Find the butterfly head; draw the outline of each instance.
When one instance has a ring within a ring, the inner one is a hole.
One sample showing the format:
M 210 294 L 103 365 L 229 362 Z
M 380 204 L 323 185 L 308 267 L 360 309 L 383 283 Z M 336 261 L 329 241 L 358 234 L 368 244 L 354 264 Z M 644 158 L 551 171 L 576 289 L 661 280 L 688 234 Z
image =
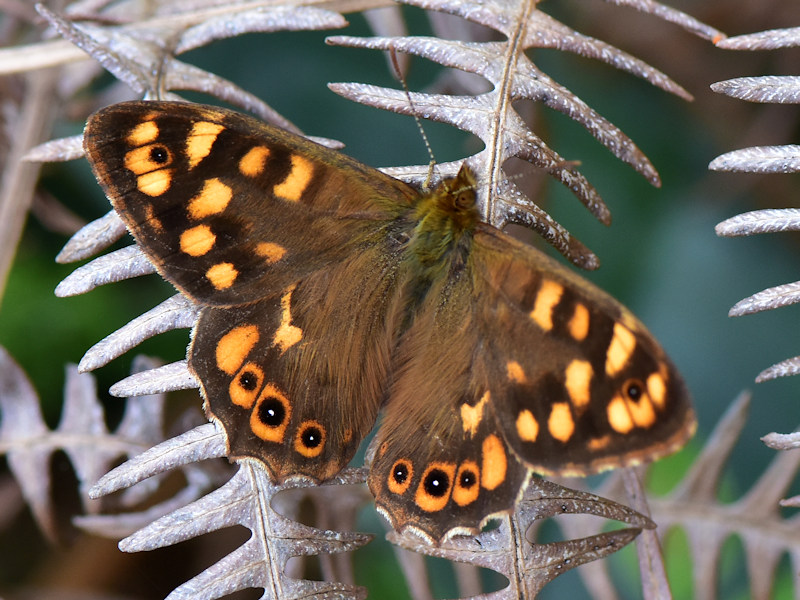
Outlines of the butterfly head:
M 431 191 L 420 196 L 413 215 L 414 231 L 410 244 L 410 255 L 417 261 L 420 275 L 430 269 L 436 269 L 448 263 L 447 258 L 455 252 L 463 251 L 480 220 L 480 214 L 477 207 L 475 190 L 476 178 L 470 168 L 464 164 L 456 176 L 444 179 Z

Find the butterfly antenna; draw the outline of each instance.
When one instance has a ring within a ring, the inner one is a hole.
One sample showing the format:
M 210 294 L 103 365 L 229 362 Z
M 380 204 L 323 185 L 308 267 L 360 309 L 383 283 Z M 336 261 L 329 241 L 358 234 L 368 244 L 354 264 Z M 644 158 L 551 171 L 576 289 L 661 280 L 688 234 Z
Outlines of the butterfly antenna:
M 429 156 L 429 164 L 428 171 L 423 186 L 423 190 L 429 190 L 433 175 L 436 163 L 435 157 L 431 146 L 419 116 L 414 105 L 406 80 L 402 73 L 397 57 L 397 49 L 391 48 L 389 52 L 392 67 L 398 80 L 400 81 L 408 101 L 414 119 L 420 133 Z

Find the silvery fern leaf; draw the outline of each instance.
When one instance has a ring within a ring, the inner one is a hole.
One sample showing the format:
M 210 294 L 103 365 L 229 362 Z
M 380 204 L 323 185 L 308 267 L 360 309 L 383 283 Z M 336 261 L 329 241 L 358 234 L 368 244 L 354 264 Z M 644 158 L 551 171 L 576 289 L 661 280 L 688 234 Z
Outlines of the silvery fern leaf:
M 168 96 L 172 89 L 193 89 L 212 93 L 275 120 L 268 106 L 251 107 L 251 98 L 223 80 L 174 59 L 179 52 L 217 38 L 224 32 L 220 22 L 187 20 L 180 7 L 193 3 L 197 11 L 236 12 L 240 3 L 211 8 L 212 3 L 152 2 L 154 14 L 134 19 L 115 9 L 128 3 L 85 2 L 62 16 L 43 10 L 54 27 L 142 94 Z M 267 594 L 279 588 L 287 593 L 358 597 L 363 593 L 351 587 L 313 587 L 287 580 L 283 568 L 289 552 L 303 549 L 280 536 L 298 529 L 279 520 L 269 506 L 279 489 L 267 489 L 264 474 L 243 462 L 231 483 L 205 498 L 164 517 L 127 539 L 124 549 L 134 551 L 184 539 L 239 522 L 255 534 L 245 546 L 176 591 L 172 597 L 214 597 L 242 587 L 265 587 Z M 484 133 L 494 153 L 482 166 L 494 165 L 496 199 L 484 204 L 495 223 L 518 222 L 530 224 L 579 264 L 593 267 L 593 255 L 531 201 L 499 170 L 505 157 L 520 156 L 556 174 L 603 223 L 609 220 L 608 210 L 594 189 L 570 162 L 549 149 L 516 115 L 509 105 L 502 114 L 503 123 Z M 523 537 L 510 536 L 504 549 L 507 568 L 525 567 L 530 573 L 515 579 L 507 593 L 533 592 L 571 565 L 607 555 L 631 540 L 649 521 L 630 512 L 626 519 L 635 528 L 552 546 L 531 544 Z M 520 61 L 511 90 L 514 99 L 532 98 L 568 115 L 649 180 L 657 182 L 655 169 L 628 137 L 532 64 Z M 92 347 L 81 362 L 80 369 L 89 370 L 102 366 L 149 337 L 173 329 L 194 327 L 198 309 L 182 296 L 174 296 Z M 189 464 L 201 459 L 224 455 L 224 446 L 213 426 L 205 426 L 157 447 L 106 478 L 94 493 L 108 492 L 178 464 Z M 533 3 L 532 38 L 543 47 L 555 47 L 581 53 L 612 63 L 685 98 L 688 94 L 658 71 L 602 42 L 572 32 L 538 10 Z M 59 286 L 57 293 L 62 296 L 84 293 L 100 285 L 154 272 L 139 250 L 132 246 L 104 256 L 78 269 Z M 456 96 L 443 97 L 414 94 L 410 106 L 404 93 L 375 92 L 402 112 L 418 114 L 421 108 L 446 120 L 478 121 L 497 108 L 497 98 L 484 97 L 473 101 Z M 82 260 L 110 247 L 125 234 L 118 217 L 110 213 L 77 233 L 58 257 L 62 263 Z M 182 361 L 125 380 L 112 387 L 112 393 L 130 395 L 198 386 Z M 351 549 L 367 540 L 318 531 L 306 532 L 308 553 L 325 553 Z M 124 532 L 157 516 L 145 511 L 129 517 L 94 517 L 80 521 L 84 527 L 107 532 Z M 708 28 L 687 26 L 688 18 L 655 2 L 618 2 L 665 17 L 709 38 L 717 34 Z M 522 532 L 530 519 L 544 517 L 552 498 L 565 499 L 550 491 L 520 507 L 520 523 L 508 526 Z M 76 156 L 77 137 L 67 142 L 39 148 L 32 156 L 36 161 Z M 612 504 L 599 499 L 580 498 L 584 504 L 570 512 L 591 511 L 615 519 Z M 441 63 L 447 55 L 456 67 L 462 46 L 448 48 L 443 40 L 430 41 Z M 486 50 L 489 63 L 504 59 L 503 44 L 474 45 L 473 57 Z M 422 181 L 428 169 L 394 170 L 408 179 Z M 232 35 L 241 33 L 246 18 L 231 28 Z M 167 42 L 158 35 L 161 24 L 170 35 Z M 493 74 L 498 83 L 511 83 L 500 73 Z M 405 51 L 416 53 L 418 43 L 410 43 Z M 244 565 L 242 570 L 230 575 L 230 567 Z M 99 10 L 104 18 L 86 17 Z M 515 151 L 506 153 L 506 144 Z
M 177 55 L 226 37 L 232 37 L 246 33 L 309 29 L 325 29 L 345 26 L 346 22 L 339 14 L 315 8 L 294 5 L 268 6 L 264 3 L 242 3 L 224 9 L 198 10 L 136 23 L 128 27 L 99 26 L 86 23 L 79 24 L 61 17 L 40 4 L 38 9 L 60 34 L 94 58 L 106 69 L 137 93 L 146 97 L 166 99 L 180 99 L 173 91 L 188 90 L 206 93 L 252 112 L 264 120 L 298 133 L 297 128 L 258 98 L 229 81 L 176 59 Z
M 473 536 L 457 536 L 434 548 L 410 534 L 388 533 L 388 540 L 401 547 L 419 553 L 494 570 L 504 575 L 509 583 L 505 588 L 491 593 L 469 596 L 470 600 L 510 600 L 518 598 L 534 598 L 546 584 L 567 571 L 616 552 L 636 538 L 642 529 L 655 527 L 648 518 L 625 506 L 589 493 L 570 489 L 545 480 L 533 479 L 514 512 L 501 520 L 498 527 Z M 580 515 L 584 514 L 625 522 L 633 527 L 558 542 L 536 543 L 531 538 L 539 521 L 560 514 Z
M 172 592 L 168 599 L 214 599 L 247 588 L 264 588 L 263 600 L 293 600 L 317 598 L 366 599 L 366 590 L 345 583 L 299 579 L 288 575 L 286 571 L 288 560 L 294 557 L 352 551 L 370 541 L 372 535 L 325 531 L 299 523 L 275 510 L 273 504 L 281 502 L 275 495 L 290 490 L 307 489 L 310 484 L 301 482 L 275 484 L 262 467 L 245 460 L 239 464 L 233 477 L 219 489 L 150 523 L 120 542 L 120 549 L 127 552 L 139 552 L 171 545 L 223 528 L 240 524 L 253 532 L 250 539 L 230 554 Z M 113 492 L 179 466 L 203 460 L 226 456 L 225 433 L 215 424 L 205 424 L 153 447 L 104 476 L 90 492 L 94 498 Z M 343 472 L 325 485 L 344 486 L 364 483 L 365 470 L 351 469 Z M 290 504 L 283 503 L 283 510 L 300 505 L 295 497 Z
M 580 34 L 563 25 L 539 9 L 538 3 L 521 0 L 495 0 L 478 4 L 457 0 L 405 0 L 409 4 L 430 10 L 457 15 L 472 23 L 488 27 L 504 35 L 507 41 L 475 42 L 446 40 L 430 37 L 364 38 L 337 36 L 327 39 L 330 44 L 414 54 L 451 68 L 479 75 L 491 85 L 490 91 L 475 95 L 413 94 L 361 84 L 331 84 L 332 90 L 352 100 L 387 110 L 447 123 L 474 134 L 484 142 L 486 148 L 465 160 L 480 177 L 478 189 L 479 201 L 485 220 L 500 228 L 513 221 L 533 228 L 567 258 L 583 268 L 596 268 L 599 264 L 595 255 L 524 196 L 503 171 L 503 164 L 511 157 L 521 158 L 548 173 L 573 192 L 597 219 L 606 224 L 610 223 L 610 213 L 596 190 L 572 163 L 551 149 L 521 118 L 513 104 L 520 100 L 533 100 L 562 113 L 583 125 L 598 141 L 655 185 L 661 184 L 657 172 L 647 158 L 628 137 L 567 89 L 554 81 L 538 68 L 524 51 L 536 48 L 552 48 L 576 53 L 605 62 L 643 78 L 655 85 L 685 98 L 691 98 L 687 92 L 653 67 L 604 42 Z M 716 40 L 725 36 L 679 12 L 654 2 L 619 2 L 676 22 L 695 34 Z M 387 170 L 390 174 L 428 185 L 428 167 L 421 166 Z M 437 165 L 437 173 L 442 176 L 453 175 L 463 161 Z
M 709 166 L 711 170 L 760 173 L 800 173 L 800 147 L 795 145 L 780 146 L 752 147 L 729 152 L 714 159 Z M 711 86 L 713 90 L 739 99 L 755 102 L 789 104 L 800 104 L 800 76 L 766 76 L 735 79 L 716 83 Z M 763 233 L 797 230 L 800 226 L 799 209 L 767 209 L 737 215 L 717 225 L 716 231 L 719 236 L 745 236 Z M 739 302 L 729 312 L 730 316 L 739 316 L 772 309 L 800 302 L 800 281 L 763 290 Z M 793 47 L 800 46 L 800 27 L 780 30 L 772 30 L 725 39 L 718 42 L 719 47 L 735 50 L 756 50 Z M 776 364 L 761 372 L 755 380 L 759 382 L 800 373 L 800 357 L 795 357 Z
M 692 566 L 693 599 L 714 600 L 720 597 L 720 564 L 723 559 L 723 546 L 734 536 L 739 537 L 745 553 L 750 598 L 761 600 L 772 598 L 777 566 L 782 555 L 788 554 L 792 563 L 791 571 L 796 574 L 800 566 L 800 521 L 795 514 L 783 515 L 779 506 L 800 506 L 800 497 L 779 500 L 795 482 L 800 466 L 800 452 L 784 452 L 776 456 L 758 480 L 736 501 L 727 503 L 719 498 L 720 485 L 747 420 L 750 395 L 744 392 L 733 401 L 705 441 L 701 450 L 689 469 L 670 493 L 664 496 L 648 496 L 649 516 L 657 525 L 659 534 L 669 546 L 671 531 L 680 528 L 687 538 Z M 581 516 L 561 522 L 566 537 L 600 531 L 602 524 Z M 608 497 L 623 497 L 627 484 L 616 472 L 596 492 Z M 788 449 L 800 446 L 798 434 L 781 435 L 771 434 L 764 439 L 771 445 Z M 606 566 L 601 563 L 592 563 L 592 568 L 598 570 Z M 794 576 L 795 596 L 798 592 L 797 581 Z M 594 598 L 609 597 L 604 593 Z
M 687 536 L 694 566 L 695 599 L 718 598 L 717 586 L 718 564 L 725 541 L 732 535 L 739 536 L 745 552 L 751 598 L 765 600 L 771 596 L 778 561 L 785 552 L 790 556 L 794 574 L 800 569 L 800 520 L 795 516 L 783 517 L 779 501 L 793 483 L 800 467 L 800 452 L 784 452 L 777 455 L 766 470 L 744 495 L 734 503 L 724 504 L 716 497 L 720 479 L 745 423 L 750 397 L 743 393 L 731 406 L 707 440 L 701 453 L 675 490 L 665 497 L 650 500 L 652 516 L 664 533 L 675 527 L 681 527 Z M 799 591 L 795 580 L 795 595 Z

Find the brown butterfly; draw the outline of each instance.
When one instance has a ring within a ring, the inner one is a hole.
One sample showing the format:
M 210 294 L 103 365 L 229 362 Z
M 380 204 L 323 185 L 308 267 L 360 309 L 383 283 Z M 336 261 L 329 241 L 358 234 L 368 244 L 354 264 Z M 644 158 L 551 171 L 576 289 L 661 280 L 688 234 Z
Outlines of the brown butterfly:
M 201 383 L 207 415 L 226 429 L 230 458 L 255 457 L 280 481 L 295 477 L 325 481 L 346 466 L 384 408 L 368 482 L 378 506 L 398 530 L 410 529 L 435 542 L 455 533 L 475 532 L 491 516 L 511 510 L 531 473 L 575 475 L 651 460 L 678 449 L 694 431 L 694 417 L 684 383 L 656 341 L 625 307 L 559 263 L 480 220 L 475 198 L 475 178 L 468 166 L 425 193 L 339 153 L 241 114 L 218 108 L 171 102 L 129 102 L 108 107 L 91 116 L 84 134 L 85 150 L 96 176 L 131 233 L 164 278 L 202 307 L 188 353 L 190 369 Z

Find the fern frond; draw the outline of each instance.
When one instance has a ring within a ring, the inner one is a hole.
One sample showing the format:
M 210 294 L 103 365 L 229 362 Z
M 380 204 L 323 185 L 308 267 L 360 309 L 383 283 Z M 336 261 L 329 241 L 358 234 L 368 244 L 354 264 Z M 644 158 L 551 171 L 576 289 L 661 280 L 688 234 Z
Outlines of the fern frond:
M 531 483 L 512 515 L 500 520 L 498 528 L 482 532 L 475 536 L 458 536 L 434 547 L 409 534 L 400 535 L 391 531 L 386 537 L 393 543 L 410 551 L 494 570 L 504 575 L 510 581 L 507 587 L 493 593 L 470 597 L 471 600 L 510 600 L 520 598 L 534 598 L 548 582 L 573 568 L 612 554 L 634 540 L 642 529 L 655 527 L 648 518 L 625 506 L 589 493 L 570 489 L 545 480 L 535 479 Z M 634 526 L 577 539 L 540 544 L 530 541 L 529 535 L 535 523 L 558 514 L 588 514 L 627 523 Z
M 722 504 L 716 496 L 723 470 L 742 431 L 749 403 L 749 395 L 743 393 L 729 408 L 706 443 L 700 455 L 677 488 L 666 497 L 651 500 L 652 516 L 663 532 L 674 526 L 681 527 L 687 535 L 694 565 L 696 598 L 717 598 L 718 563 L 723 544 L 733 534 L 740 538 L 744 547 L 752 599 L 769 599 L 778 561 L 785 552 L 791 557 L 794 572 L 800 571 L 800 521 L 795 517 L 784 518 L 780 513 L 779 502 L 794 480 L 800 467 L 800 452 L 786 452 L 776 455 L 771 464 L 745 495 L 732 504 Z
M 120 549 L 126 552 L 139 552 L 172 545 L 223 528 L 241 524 L 254 534 L 242 546 L 175 590 L 167 597 L 171 599 L 215 599 L 245 588 L 264 588 L 263 599 L 296 600 L 311 598 L 366 599 L 366 590 L 343 583 L 292 578 L 285 573 L 289 558 L 351 551 L 369 542 L 372 535 L 326 531 L 304 525 L 277 512 L 273 506 L 277 494 L 286 490 L 307 489 L 310 484 L 301 482 L 275 484 L 263 468 L 249 461 L 240 462 L 233 477 L 219 489 L 150 523 L 120 542 Z M 105 475 L 89 493 L 95 498 L 132 485 L 154 475 L 197 461 L 225 456 L 227 450 L 224 431 L 214 424 L 205 424 L 154 447 Z M 351 485 L 364 483 L 365 470 L 348 469 L 324 485 Z
M 701 451 L 686 474 L 667 496 L 648 498 L 650 518 L 657 524 L 661 537 L 668 537 L 671 529 L 680 527 L 685 533 L 688 541 L 692 566 L 694 592 L 692 597 L 701 600 L 719 599 L 718 586 L 722 549 L 727 540 L 736 535 L 744 547 L 751 599 L 762 600 L 772 598 L 771 591 L 778 561 L 783 554 L 789 554 L 795 574 L 800 568 L 800 520 L 796 515 L 783 517 L 779 506 L 798 506 L 800 499 L 780 500 L 795 480 L 800 466 L 800 452 L 785 452 L 777 455 L 762 475 L 738 501 L 724 504 L 718 497 L 721 480 L 746 422 L 750 395 L 744 392 L 732 403 L 706 440 Z M 599 524 L 583 516 L 559 523 L 567 536 L 574 535 L 576 529 L 584 534 L 601 529 Z M 623 478 L 616 472 L 597 492 L 610 497 L 623 496 Z M 796 433 L 787 437 L 770 434 L 769 438 L 776 444 L 795 447 L 800 443 Z M 597 562 L 592 568 L 598 570 L 605 566 Z M 796 584 L 795 596 L 800 589 Z
M 514 100 L 533 99 L 574 119 L 615 154 L 655 184 L 659 178 L 654 167 L 627 136 L 574 95 L 540 71 L 521 51 L 529 47 L 548 47 L 575 52 L 613 64 L 681 97 L 689 94 L 657 70 L 611 46 L 566 28 L 531 4 L 530 29 L 511 32 L 522 35 L 523 44 L 508 55 L 509 43 L 478 44 L 419 38 L 379 38 L 369 47 L 399 48 L 469 72 L 481 56 L 489 63 L 481 75 L 507 91 L 475 97 L 412 94 L 412 107 L 403 93 L 356 85 L 349 88 L 407 113 L 427 112 L 429 116 L 475 132 L 488 144 L 484 153 L 467 161 L 494 183 L 484 205 L 491 220 L 500 225 L 512 222 L 530 224 L 577 264 L 588 267 L 596 265 L 594 255 L 521 192 L 502 171 L 502 163 L 512 155 L 524 158 L 548 171 L 570 188 L 602 223 L 611 217 L 599 194 L 571 163 L 553 151 L 525 125 L 510 105 Z M 280 593 L 290 597 L 363 597 L 363 592 L 337 576 L 329 579 L 345 583 L 298 582 L 285 574 L 286 561 L 292 553 L 322 555 L 354 549 L 367 541 L 366 536 L 304 528 L 275 512 L 270 504 L 281 500 L 274 494 L 293 486 L 274 486 L 262 470 L 245 461 L 228 484 L 206 497 L 180 509 L 178 500 L 194 500 L 187 496 L 172 498 L 166 517 L 163 509 L 118 516 L 97 516 L 81 519 L 82 526 L 111 535 L 144 527 L 122 543 L 125 550 L 136 551 L 169 544 L 238 523 L 253 531 L 250 541 L 179 589 L 171 597 L 214 597 L 246 587 L 265 587 L 265 597 Z M 211 93 L 288 127 L 265 103 L 254 106 L 252 97 L 221 78 L 177 61 L 176 54 L 227 34 L 223 23 L 232 22 L 229 34 L 238 35 L 250 25 L 238 15 L 242 2 L 211 8 L 203 3 L 176 2 L 155 4 L 156 13 L 127 19 L 121 9 L 127 2 L 102 7 L 94 18 L 77 10 L 65 12 L 66 17 L 43 11 L 54 27 L 141 94 L 170 96 L 172 90 L 191 89 Z M 634 538 L 651 521 L 631 510 L 598 497 L 535 482 L 513 520 L 506 523 L 506 537 L 498 540 L 497 566 L 512 582 L 501 598 L 531 594 L 570 567 L 608 555 Z M 209 424 L 152 449 L 106 477 L 94 493 L 109 493 L 180 464 L 187 466 L 205 458 L 225 456 L 225 444 L 222 432 Z M 198 307 L 176 295 L 102 340 L 86 353 L 80 365 L 85 371 L 102 366 L 151 336 L 178 328 L 193 328 Z M 83 293 L 103 284 L 155 272 L 135 245 L 110 253 L 78 269 L 57 288 L 61 297 Z M 633 528 L 552 544 L 532 544 L 524 536 L 531 521 L 561 512 L 597 514 L 634 524 Z M 77 233 L 58 256 L 61 263 L 82 260 L 108 248 L 125 234 L 120 219 L 110 213 Z M 119 382 L 111 388 L 114 394 L 144 394 L 152 391 L 198 387 L 183 360 Z M 702 36 L 715 37 L 719 33 L 653 1 L 615 1 L 673 21 Z M 457 13 L 484 15 L 502 32 L 506 12 L 523 4 L 469 6 L 452 2 L 435 7 Z M 77 137 L 39 147 L 27 155 L 32 160 L 70 159 L 80 155 Z M 362 478 L 348 471 L 332 482 L 332 499 L 343 500 L 342 486 Z M 427 166 L 392 172 L 418 182 L 427 174 Z M 275 16 L 284 26 L 298 15 L 293 8 Z M 254 17 L 261 27 L 270 19 L 260 12 Z M 225 17 L 195 18 L 206 10 Z M 192 3 L 198 7 L 189 19 L 184 8 Z M 492 116 L 499 108 L 500 122 L 492 123 Z M 473 553 L 475 565 L 486 558 Z M 456 165 L 442 165 L 443 173 Z M 509 66 L 507 74 L 496 65 Z M 473 538 L 462 540 L 467 547 Z
M 530 225 L 570 261 L 590 270 L 599 266 L 596 256 L 552 219 L 544 219 L 540 210 L 512 184 L 503 170 L 504 162 L 512 157 L 520 158 L 545 171 L 569 189 L 601 223 L 610 223 L 610 212 L 598 193 L 574 165 L 554 151 L 521 119 L 512 103 L 521 100 L 532 100 L 564 114 L 584 126 L 600 143 L 655 185 L 660 185 L 658 174 L 648 159 L 629 138 L 566 88 L 558 84 L 536 67 L 524 51 L 535 48 L 553 48 L 576 53 L 605 62 L 638 76 L 663 89 L 688 99 L 691 95 L 662 73 L 619 49 L 570 29 L 540 10 L 537 4 L 523 1 L 491 1 L 478 4 L 456 0 L 405 0 L 408 4 L 435 11 L 457 15 L 472 23 L 488 27 L 504 35 L 507 42 L 467 42 L 428 37 L 366 38 L 338 36 L 327 39 L 331 44 L 413 54 L 445 66 L 481 76 L 492 86 L 491 90 L 476 95 L 410 94 L 408 98 L 400 91 L 360 84 L 331 84 L 332 90 L 354 101 L 391 111 L 447 123 L 476 135 L 486 144 L 484 150 L 462 161 L 438 165 L 439 175 L 454 175 L 462 162 L 468 163 L 479 176 L 478 199 L 485 220 L 501 228 L 510 222 Z M 623 3 L 679 23 L 694 33 L 719 39 L 722 34 L 658 3 L 637 1 Z M 427 175 L 427 166 L 386 170 L 396 176 L 423 184 Z
M 800 172 L 800 145 L 755 147 L 732 151 L 714 159 L 708 169 L 723 171 L 762 173 L 791 173 Z M 800 76 L 766 76 L 741 78 L 716 83 L 711 86 L 713 90 L 736 98 L 754 102 L 789 104 L 800 104 Z M 798 209 L 769 209 L 742 214 L 718 224 L 715 231 L 721 236 L 741 236 L 798 229 Z M 800 300 L 800 281 L 764 290 L 737 303 L 730 311 L 730 316 L 738 316 L 794 304 Z M 756 50 L 800 46 L 800 28 L 773 30 L 721 40 L 718 47 L 737 50 Z M 755 380 L 759 382 L 800 372 L 800 356 L 776 364 L 761 372 Z

